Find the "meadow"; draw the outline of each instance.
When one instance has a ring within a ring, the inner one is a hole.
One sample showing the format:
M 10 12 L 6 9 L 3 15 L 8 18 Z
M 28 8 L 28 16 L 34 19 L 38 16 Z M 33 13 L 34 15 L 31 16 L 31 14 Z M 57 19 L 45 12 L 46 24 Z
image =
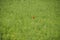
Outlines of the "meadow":
M 59 0 L 0 0 L 0 40 L 60 40 L 60 4 L 59 6 L 60 2 Z

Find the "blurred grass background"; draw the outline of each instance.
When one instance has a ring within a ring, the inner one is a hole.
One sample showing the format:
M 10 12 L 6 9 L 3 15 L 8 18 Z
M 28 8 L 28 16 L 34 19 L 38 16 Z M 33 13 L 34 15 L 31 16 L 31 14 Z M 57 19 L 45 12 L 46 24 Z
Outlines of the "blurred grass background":
M 0 40 L 60 40 L 60 5 L 59 7 L 60 1 L 58 0 L 0 0 Z M 34 15 L 35 18 L 34 19 L 32 18 Z

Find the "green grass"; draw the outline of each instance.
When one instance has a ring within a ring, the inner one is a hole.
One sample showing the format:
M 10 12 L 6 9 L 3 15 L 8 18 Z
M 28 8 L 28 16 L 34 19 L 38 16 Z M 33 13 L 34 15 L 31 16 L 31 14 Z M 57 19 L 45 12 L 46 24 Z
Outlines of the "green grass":
M 60 13 L 59 9 L 60 11 L 59 5 L 59 1 L 57 0 L 0 0 L 0 40 L 60 40 L 59 36 L 60 38 L 60 31 L 59 33 L 60 29 Z M 35 18 L 34 19 L 32 18 L 34 15 Z

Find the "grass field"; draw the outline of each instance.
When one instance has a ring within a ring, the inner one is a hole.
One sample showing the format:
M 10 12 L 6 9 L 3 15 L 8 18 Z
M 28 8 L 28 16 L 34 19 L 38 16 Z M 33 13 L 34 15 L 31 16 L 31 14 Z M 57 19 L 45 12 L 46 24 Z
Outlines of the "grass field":
M 60 8 L 60 4 L 59 6 L 60 2 L 59 0 L 0 0 L 0 40 L 60 40 L 60 10 L 59 12 Z

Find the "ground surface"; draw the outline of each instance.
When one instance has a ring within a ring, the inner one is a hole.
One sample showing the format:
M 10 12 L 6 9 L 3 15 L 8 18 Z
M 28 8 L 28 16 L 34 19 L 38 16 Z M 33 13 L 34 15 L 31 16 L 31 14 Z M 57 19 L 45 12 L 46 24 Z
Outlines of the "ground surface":
M 59 36 L 60 38 L 60 10 L 59 12 L 60 6 L 59 5 L 60 1 L 58 0 L 0 0 L 0 40 L 60 40 Z

